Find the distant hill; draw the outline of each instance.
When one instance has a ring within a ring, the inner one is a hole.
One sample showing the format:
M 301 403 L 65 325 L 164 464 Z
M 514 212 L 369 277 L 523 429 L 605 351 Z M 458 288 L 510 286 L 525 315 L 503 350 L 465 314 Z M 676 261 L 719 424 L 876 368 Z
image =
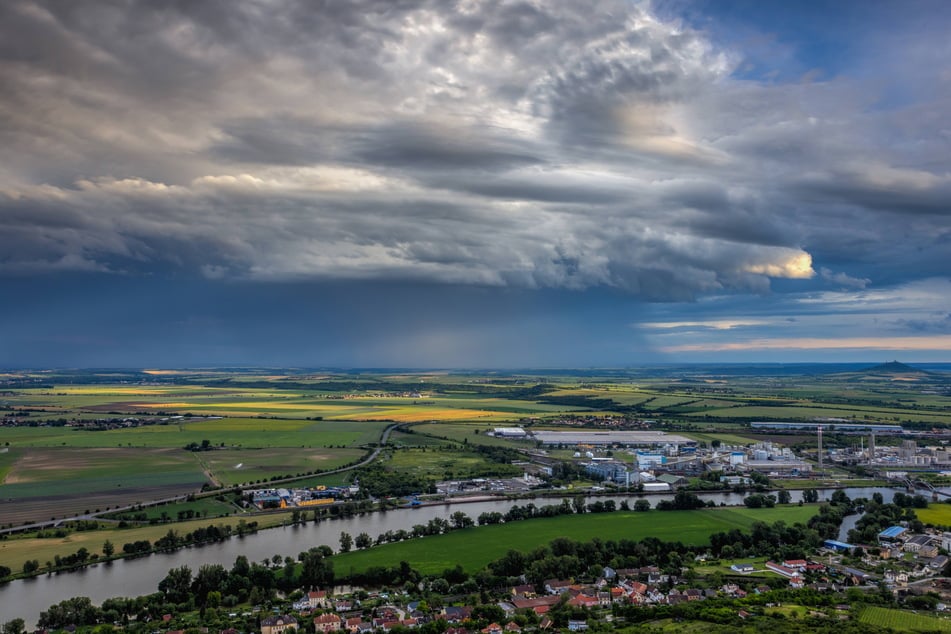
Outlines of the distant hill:
M 899 374 L 903 375 L 912 374 L 927 375 L 931 373 L 913 367 L 895 360 L 866 369 L 863 372 L 867 374 Z

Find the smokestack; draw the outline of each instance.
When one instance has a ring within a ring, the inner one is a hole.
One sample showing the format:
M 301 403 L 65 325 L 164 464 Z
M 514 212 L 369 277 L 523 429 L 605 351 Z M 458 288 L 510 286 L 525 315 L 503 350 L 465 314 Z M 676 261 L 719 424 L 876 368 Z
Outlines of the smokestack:
M 820 424 L 817 428 L 818 432 L 818 466 L 820 473 L 823 466 L 822 439 L 822 427 Z
M 870 436 L 869 449 L 869 459 L 874 460 L 876 452 L 875 439 L 875 434 L 873 431 Z

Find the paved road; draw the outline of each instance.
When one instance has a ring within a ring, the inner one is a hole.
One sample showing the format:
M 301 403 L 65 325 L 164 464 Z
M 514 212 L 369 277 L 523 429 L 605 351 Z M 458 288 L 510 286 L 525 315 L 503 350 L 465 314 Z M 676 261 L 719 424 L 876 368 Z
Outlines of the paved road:
M 142 506 L 152 506 L 186 500 L 192 493 L 165 498 L 151 500 L 143 504 L 135 504 L 118 507 L 97 513 L 91 513 L 74 516 L 53 521 L 47 521 L 24 525 L 11 528 L 0 529 L 0 534 L 26 531 L 59 526 L 62 523 L 71 521 L 84 520 L 113 521 L 100 518 L 100 515 L 132 510 Z M 299 476 L 270 481 L 266 484 L 275 485 L 289 483 L 303 479 L 340 473 L 360 468 L 369 464 L 376 460 L 388 442 L 391 432 L 403 424 L 394 424 L 387 427 L 382 433 L 378 446 L 363 460 L 355 464 L 323 472 L 315 475 Z M 228 487 L 227 490 L 239 489 L 244 490 L 259 488 L 259 484 L 236 487 Z M 217 491 L 204 494 L 198 494 L 198 498 L 204 495 L 217 495 L 221 491 Z

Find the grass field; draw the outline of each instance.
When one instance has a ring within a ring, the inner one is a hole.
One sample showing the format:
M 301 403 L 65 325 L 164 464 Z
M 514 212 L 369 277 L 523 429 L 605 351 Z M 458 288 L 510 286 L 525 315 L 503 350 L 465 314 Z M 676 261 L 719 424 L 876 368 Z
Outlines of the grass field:
M 429 476 L 441 479 L 454 479 L 478 477 L 490 474 L 506 474 L 510 476 L 522 475 L 521 468 L 492 462 L 473 452 L 458 450 L 451 451 L 428 449 L 401 449 L 393 452 L 385 464 L 389 469 L 410 473 L 417 476 Z
M 464 529 L 443 535 L 407 541 L 334 556 L 334 565 L 339 574 L 360 571 L 372 566 L 393 566 L 404 560 L 425 574 L 437 573 L 458 564 L 472 573 L 511 550 L 529 551 L 558 537 L 566 537 L 580 541 L 589 541 L 596 537 L 603 539 L 642 539 L 646 537 L 675 540 L 691 545 L 705 544 L 712 533 L 738 528 L 747 529 L 756 521 L 772 522 L 783 520 L 789 524 L 807 521 L 816 511 L 816 506 L 779 506 L 771 509 L 722 508 L 692 511 L 659 511 L 572 515 Z
M 12 447 L 155 447 L 180 448 L 192 442 L 199 443 L 206 439 L 216 446 L 223 444 L 229 447 L 319 447 L 344 445 L 353 446 L 377 442 L 387 422 L 352 422 L 262 419 L 258 418 L 222 418 L 218 419 L 178 419 L 159 424 L 123 429 L 92 431 L 70 427 L 12 427 L 0 428 L 0 440 L 10 442 Z
M 91 449 L 50 448 L 25 451 L 8 471 L 4 484 L 0 486 L 0 499 L 18 499 L 49 496 L 78 495 L 119 488 L 145 488 L 184 484 L 199 487 L 205 480 L 199 464 L 189 452 L 166 449 L 97 448 Z
M 823 406 L 818 403 L 799 406 L 782 406 L 770 407 L 741 405 L 729 408 L 705 410 L 684 415 L 692 417 L 707 416 L 718 418 L 743 418 L 750 419 L 763 418 L 801 420 L 819 417 L 833 417 L 847 418 L 853 416 L 861 421 L 868 420 L 887 422 L 893 422 L 897 420 L 951 424 L 951 412 L 933 412 L 927 413 L 901 409 L 838 405 Z
M 932 503 L 925 509 L 916 509 L 915 513 L 919 519 L 924 523 L 942 527 L 951 528 L 951 504 L 941 503 Z
M 951 632 L 951 620 L 942 619 L 907 611 L 884 608 L 876 606 L 869 606 L 862 609 L 858 620 L 862 623 L 888 628 L 901 632 Z
M 19 457 L 19 452 L 12 450 L 7 447 L 0 448 L 0 486 L 4 483 L 6 477 L 13 465 Z
M 214 518 L 236 514 L 245 514 L 244 510 L 228 502 L 223 502 L 211 497 L 207 497 L 188 502 L 181 502 L 145 507 L 139 513 L 145 513 L 148 519 L 177 518 L 179 512 L 193 511 L 197 517 L 206 518 Z M 108 517 L 118 519 L 132 519 L 137 511 L 129 511 L 110 515 Z
M 217 481 L 226 486 L 265 480 L 276 475 L 295 475 L 312 471 L 332 469 L 354 462 L 367 453 L 362 449 L 348 448 L 320 449 L 290 448 L 269 448 L 267 449 L 229 449 L 207 452 L 201 452 L 196 455 L 207 467 Z

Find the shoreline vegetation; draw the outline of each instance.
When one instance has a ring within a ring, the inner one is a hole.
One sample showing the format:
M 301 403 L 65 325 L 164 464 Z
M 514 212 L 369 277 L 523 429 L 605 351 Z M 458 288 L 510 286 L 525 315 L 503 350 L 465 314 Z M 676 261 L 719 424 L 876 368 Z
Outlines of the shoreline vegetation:
M 75 597 L 51 606 L 39 616 L 40 626 L 58 629 L 71 623 L 80 626 L 100 623 L 108 611 L 110 621 L 138 619 L 137 613 L 177 615 L 182 609 L 205 615 L 205 608 L 254 606 L 267 601 L 278 590 L 286 598 L 298 588 L 333 587 L 339 584 L 386 588 L 397 580 L 397 587 L 418 587 L 424 580 L 429 590 L 428 599 L 439 600 L 436 595 L 454 592 L 448 583 L 466 584 L 465 592 L 474 596 L 481 590 L 485 604 L 487 590 L 512 584 L 523 573 L 536 588 L 548 577 L 567 578 L 592 575 L 593 566 L 620 565 L 658 566 L 665 571 L 678 570 L 696 557 L 761 557 L 757 549 L 765 544 L 781 558 L 801 557 L 837 531 L 844 516 L 853 511 L 852 501 L 843 495 L 841 503 L 762 509 L 680 509 L 667 513 L 655 510 L 645 512 L 623 511 L 613 515 L 615 521 L 636 518 L 653 519 L 650 533 L 656 525 L 656 514 L 665 514 L 667 525 L 692 525 L 698 531 L 671 541 L 648 535 L 603 535 L 603 522 L 595 503 L 577 508 L 569 503 L 532 509 L 534 519 L 512 520 L 512 524 L 489 527 L 496 531 L 531 533 L 539 522 L 554 523 L 549 533 L 569 533 L 552 539 L 532 540 L 466 564 L 436 561 L 425 569 L 391 557 L 380 564 L 343 572 L 338 565 L 347 562 L 324 545 L 299 553 L 297 558 L 276 556 L 261 566 L 240 555 L 229 573 L 223 565 L 202 566 L 194 580 L 189 567 L 172 568 L 158 584 L 158 593 L 132 598 L 117 598 L 104 601 L 102 607 L 93 606 L 88 598 Z M 457 533 L 443 533 L 444 540 L 460 533 L 467 537 L 473 526 L 462 521 L 461 513 L 452 518 Z M 576 534 L 565 524 L 588 525 L 588 534 Z M 780 511 L 797 510 L 792 522 L 778 516 Z M 232 583 L 232 574 L 249 579 L 250 583 Z M 532 505 L 509 511 L 523 517 Z M 696 504 L 688 494 L 680 497 L 681 504 Z M 349 541 L 341 535 L 341 550 L 349 549 Z M 716 515 L 727 521 L 709 523 Z M 781 579 L 775 588 L 785 587 L 786 579 Z
M 307 513 L 300 510 L 264 510 L 238 518 L 237 523 L 225 523 L 237 516 L 202 519 L 153 525 L 142 525 L 93 530 L 104 542 L 100 552 L 91 551 L 92 543 L 48 560 L 21 557 L 0 565 L 0 573 L 10 569 L 10 575 L 0 577 L 0 584 L 15 580 L 56 573 L 77 571 L 87 566 L 127 559 L 134 559 L 156 553 L 173 552 L 183 548 L 207 545 L 272 529 L 347 518 L 409 507 L 408 503 L 396 505 L 363 500 L 315 509 Z M 561 505 L 569 505 L 571 513 L 576 513 L 580 507 L 598 505 L 597 498 L 619 497 L 630 498 L 634 507 L 637 500 L 649 501 L 651 497 L 669 496 L 671 492 L 615 491 L 546 491 L 501 495 L 478 495 L 421 501 L 416 506 L 449 507 L 489 501 L 530 501 L 542 498 L 562 498 Z M 25 552 L 35 552 L 37 543 L 55 537 L 83 536 L 89 522 L 80 520 L 77 526 L 63 526 L 60 533 L 48 529 L 35 536 L 20 536 L 0 541 L 5 546 L 19 541 L 33 540 L 25 548 Z M 743 498 L 738 498 L 736 504 L 711 506 L 699 500 L 694 492 L 683 490 L 687 502 L 675 502 L 669 510 L 717 508 L 745 508 Z M 744 491 L 752 494 L 777 493 L 785 489 L 777 487 Z M 410 532 L 397 541 L 415 539 L 440 533 L 427 532 L 414 534 Z M 855 486 L 846 481 L 842 485 L 813 487 L 817 490 L 847 489 Z M 743 493 L 729 488 L 700 491 L 700 493 Z M 602 508 L 598 512 L 625 511 L 624 502 L 616 508 L 612 500 L 610 510 Z M 123 536 L 130 538 L 120 544 L 111 540 Z M 456 526 L 446 523 L 446 532 L 465 526 Z M 597 500 L 587 505 L 581 502 L 585 497 Z M 512 518 L 483 524 L 511 522 Z M 9 564 L 21 564 L 19 572 Z M 796 505 L 781 505 L 775 508 L 787 508 Z M 591 511 L 583 507 L 582 513 Z

